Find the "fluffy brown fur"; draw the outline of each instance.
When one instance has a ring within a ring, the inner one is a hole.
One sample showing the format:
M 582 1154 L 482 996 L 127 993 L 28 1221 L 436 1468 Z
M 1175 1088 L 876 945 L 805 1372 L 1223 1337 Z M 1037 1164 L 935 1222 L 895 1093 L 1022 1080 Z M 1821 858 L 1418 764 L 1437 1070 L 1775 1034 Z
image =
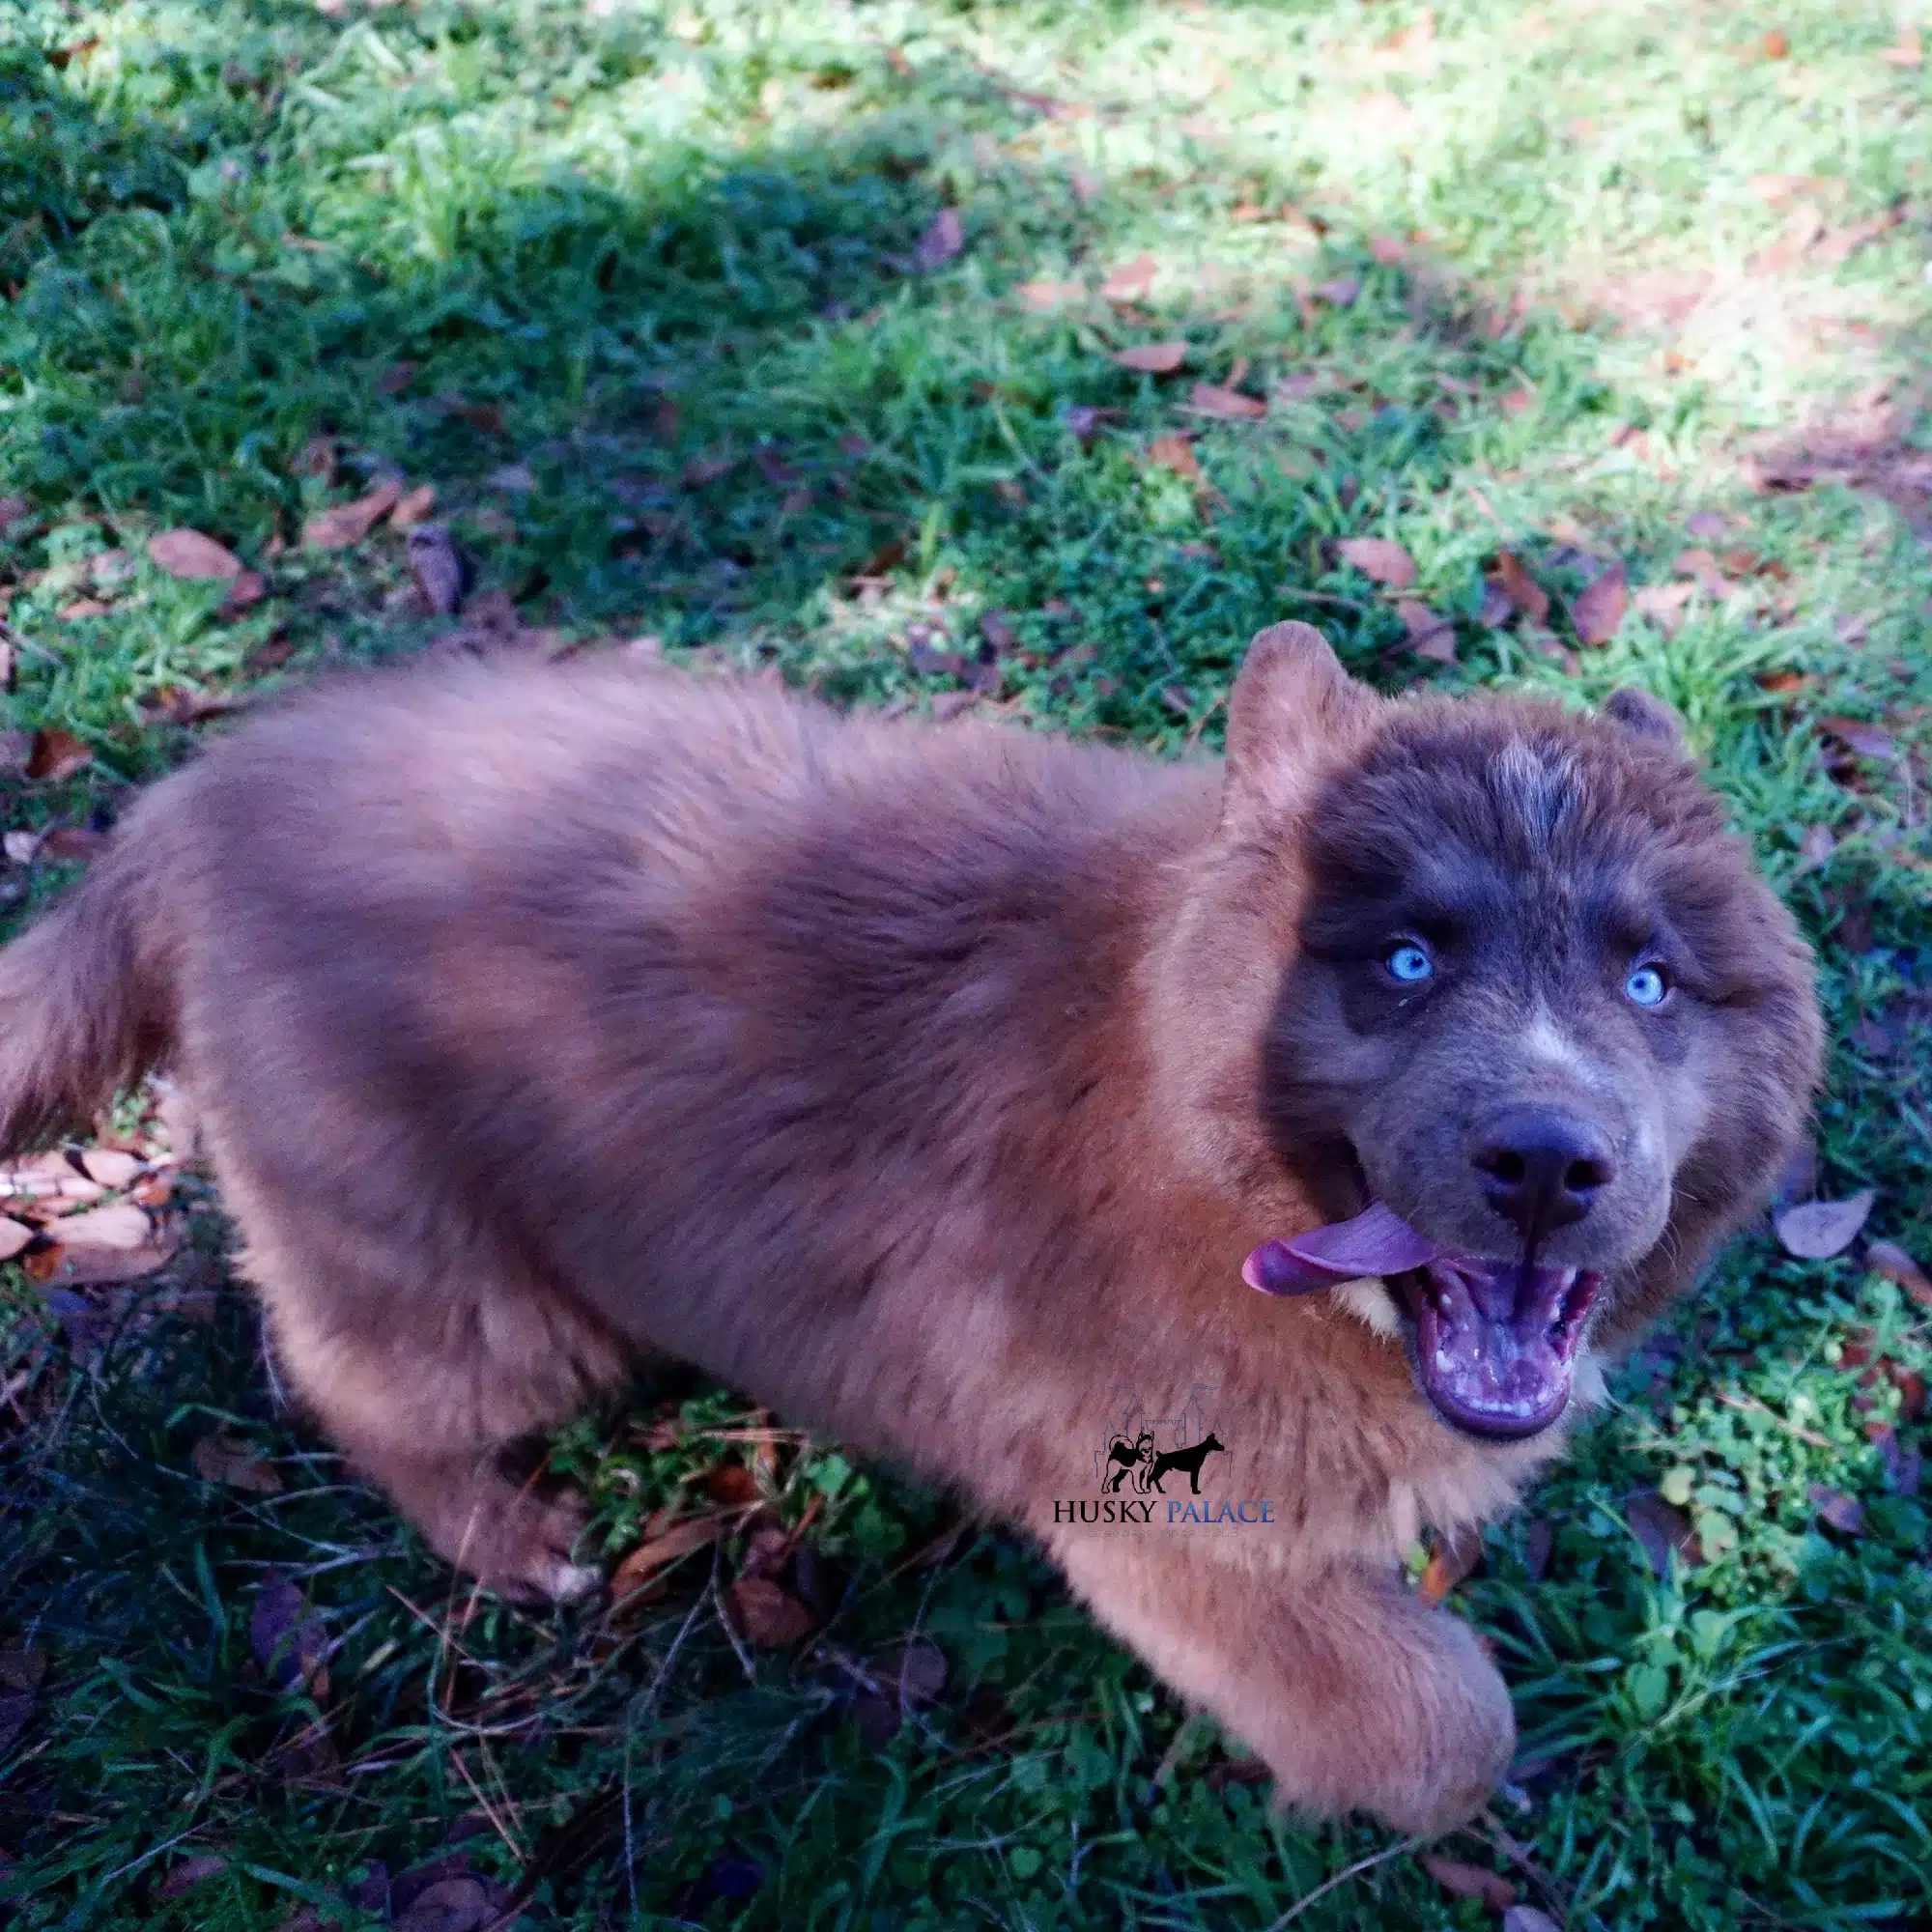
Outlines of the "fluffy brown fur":
M 1606 1269 L 1601 1336 L 1651 1312 L 1754 1207 L 1799 1128 L 1818 1056 L 1807 955 L 1653 707 L 1627 697 L 1597 723 L 1518 700 L 1381 700 L 1349 680 L 1315 633 L 1289 624 L 1257 639 L 1232 697 L 1226 773 L 1035 736 L 841 718 L 781 694 L 623 669 L 444 668 L 347 682 L 242 731 L 145 798 L 77 892 L 0 958 L 0 1137 L 9 1148 L 84 1118 L 139 1067 L 163 1058 L 193 1093 L 282 1364 L 326 1429 L 447 1557 L 497 1587 L 565 1594 L 595 1579 L 571 1560 L 577 1515 L 509 1481 L 499 1452 L 621 1382 L 643 1350 L 676 1355 L 857 1449 L 898 1457 L 1036 1532 L 1100 1620 L 1265 1757 L 1287 1802 L 1434 1831 L 1469 1815 L 1508 1764 L 1515 1735 L 1506 1689 L 1463 1624 L 1402 1589 L 1395 1558 L 1423 1520 L 1451 1528 L 1503 1510 L 1563 1434 L 1500 1443 L 1450 1427 L 1420 1391 L 1403 1305 L 1373 1285 L 1284 1301 L 1242 1285 L 1255 1244 L 1364 1208 L 1374 1188 L 1412 1220 L 1490 1233 L 1457 1136 L 1474 1110 L 1521 1087 L 1594 1095 L 1650 1162 L 1577 1255 Z M 1149 1416 L 1201 1386 L 1215 1434 L 1201 1493 L 1270 1502 L 1268 1523 L 1112 1526 L 1066 1520 L 1131 1387 Z M 1375 964 L 1421 892 L 1429 917 L 1470 933 L 1465 977 L 1406 1019 Z M 1681 996 L 1664 1033 L 1615 1007 L 1632 944 L 1676 947 Z

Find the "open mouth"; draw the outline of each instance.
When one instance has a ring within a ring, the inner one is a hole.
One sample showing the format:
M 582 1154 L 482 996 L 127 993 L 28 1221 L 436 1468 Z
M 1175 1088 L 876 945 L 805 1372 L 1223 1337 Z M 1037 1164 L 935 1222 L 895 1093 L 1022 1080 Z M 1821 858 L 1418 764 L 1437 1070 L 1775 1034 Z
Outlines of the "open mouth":
M 1418 1366 L 1425 1392 L 1446 1420 L 1473 1434 L 1497 1441 L 1529 1437 L 1555 1423 L 1567 1406 L 1581 1332 L 1603 1283 L 1600 1275 L 1578 1268 L 1455 1254 L 1418 1233 L 1378 1203 L 1354 1219 L 1261 1244 L 1248 1258 L 1241 1273 L 1250 1286 L 1273 1295 L 1312 1293 L 1353 1279 L 1380 1277 L 1405 1298 L 1416 1322 Z

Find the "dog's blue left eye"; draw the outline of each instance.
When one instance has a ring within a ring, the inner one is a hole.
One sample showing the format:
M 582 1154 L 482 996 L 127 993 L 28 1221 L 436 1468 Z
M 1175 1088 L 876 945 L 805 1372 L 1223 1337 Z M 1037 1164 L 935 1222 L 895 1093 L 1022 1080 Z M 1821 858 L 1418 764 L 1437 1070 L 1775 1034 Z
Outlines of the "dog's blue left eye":
M 1427 952 L 1413 943 L 1405 943 L 1395 947 L 1385 955 L 1383 963 L 1392 978 L 1403 983 L 1418 983 L 1431 978 L 1434 972 L 1434 963 Z
M 1663 1000 L 1668 989 L 1662 973 L 1654 965 L 1642 965 L 1632 970 L 1625 982 L 1626 996 L 1639 1006 L 1650 1008 L 1658 1007 Z

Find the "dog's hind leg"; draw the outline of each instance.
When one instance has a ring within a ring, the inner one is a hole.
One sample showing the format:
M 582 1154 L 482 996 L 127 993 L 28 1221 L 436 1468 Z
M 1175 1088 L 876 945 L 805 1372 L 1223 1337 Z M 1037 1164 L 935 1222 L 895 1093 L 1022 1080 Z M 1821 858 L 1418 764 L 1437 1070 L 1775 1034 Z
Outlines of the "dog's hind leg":
M 510 1462 L 520 1445 L 625 1381 L 633 1359 L 621 1341 L 556 1289 L 455 1218 L 420 1217 L 407 1230 L 355 1225 L 275 1198 L 222 1162 L 223 1195 L 244 1236 L 242 1270 L 261 1292 L 276 1362 L 298 1398 L 359 1471 L 383 1489 L 439 1554 L 498 1594 L 523 1600 L 570 1598 L 596 1587 L 602 1573 L 576 1560 L 573 1548 L 584 1519 L 580 1499 L 520 1475 Z
M 1205 1707 L 1267 1763 L 1282 1804 L 1327 1815 L 1359 1807 L 1404 1832 L 1434 1835 L 1474 1816 L 1508 1768 L 1515 1747 L 1515 1724 L 1507 1689 L 1465 1624 L 1449 1612 L 1423 1605 L 1395 1578 L 1345 1564 L 1308 1577 L 1284 1575 L 1261 1558 L 1210 1560 L 1145 1535 L 1131 1540 L 1063 1535 L 1048 1538 L 1071 1583 L 1099 1620 L 1184 1696 Z

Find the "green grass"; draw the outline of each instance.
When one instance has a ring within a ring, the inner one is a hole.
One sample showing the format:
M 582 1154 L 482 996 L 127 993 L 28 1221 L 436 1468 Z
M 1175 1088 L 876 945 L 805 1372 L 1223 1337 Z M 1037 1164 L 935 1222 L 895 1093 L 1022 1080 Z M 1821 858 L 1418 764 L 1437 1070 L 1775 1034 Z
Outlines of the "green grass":
M 1261 623 L 1314 615 L 1364 676 L 1602 694 L 1636 681 L 1674 702 L 1820 951 L 1835 1052 L 1819 1120 L 1822 1191 L 1879 1190 L 1871 1230 L 1932 1260 L 1927 803 L 1929 436 L 1915 389 L 1928 348 L 1927 69 L 1886 61 L 1897 23 L 1878 6 L 1442 5 L 1275 4 L 573 4 L 16 3 L 0 20 L 0 492 L 28 505 L 0 553 L 14 729 L 71 731 L 95 756 L 57 784 L 5 775 L 5 830 L 103 822 L 203 732 L 161 719 L 159 695 L 264 692 L 327 663 L 419 650 L 449 625 L 412 609 L 400 536 L 304 551 L 303 520 L 389 477 L 436 486 L 440 516 L 553 648 L 655 635 L 673 657 L 777 671 L 841 702 L 925 705 L 965 689 L 943 662 L 1007 628 L 995 702 L 1016 724 L 1212 745 L 1230 668 Z M 792 1652 L 734 1645 L 718 1613 L 745 1539 L 696 1553 L 640 1610 L 537 1618 L 469 1599 L 274 1406 L 243 1295 L 197 1321 L 182 1283 L 223 1280 L 222 1223 L 198 1194 L 193 1256 L 62 1329 L 10 1266 L 0 1639 L 41 1660 L 33 1709 L 0 1762 L 0 1885 L 22 1926 L 384 1924 L 381 1875 L 457 1856 L 556 1926 L 1266 1928 L 1320 1927 L 1493 1924 L 1369 1827 L 1285 1828 L 1223 1746 L 1092 1629 L 1023 1546 L 988 1533 L 921 1565 L 948 1505 L 818 1443 L 746 1444 L 728 1394 L 663 1389 L 560 1441 L 615 1556 L 653 1511 L 745 1463 L 833 1620 Z M 1793 1263 L 1757 1233 L 1618 1380 L 1618 1405 L 1508 1525 L 1453 1600 L 1494 1642 L 1525 1728 L 1520 1796 L 1449 1846 L 1571 1927 L 1922 1925 L 1932 1883 L 1932 1525 L 1866 1435 L 1899 1402 L 1865 1358 L 1932 1377 L 1926 1314 L 1856 1261 Z M 1701 541 L 1737 588 L 1562 657 L 1586 552 L 1655 586 Z M 1347 535 L 1394 536 L 1417 561 L 1416 598 L 1456 618 L 1459 666 L 1409 655 L 1393 603 L 1333 552 Z M 264 1591 L 292 1578 L 328 1639 L 327 1684 L 279 1690 L 249 1641 Z M 270 580 L 266 601 L 224 622 L 220 586 L 171 580 L 143 546 L 176 525 L 216 536 Z M 946 1691 L 883 1741 L 862 1679 L 919 1631 L 945 1654 Z M 1507 546 L 1557 591 L 1551 646 L 1482 622 L 1484 569 Z M 1659 1485 L 1691 1517 L 1701 1548 L 1660 1581 L 1624 1521 L 1629 1498 Z M 270 1454 L 284 1488 L 266 1498 L 199 1479 L 189 1450 L 217 1425 Z M 1816 724 L 1827 713 L 1889 722 L 1893 758 L 1847 762 Z M 1190 415 L 1189 384 L 1235 381 L 1272 404 L 1264 422 Z M 1752 479 L 1836 438 L 1837 479 L 1767 493 Z M 35 904 L 71 873 L 45 861 L 0 874 L 9 906 Z M 1185 373 L 1135 376 L 1110 351 L 1182 338 Z M 1104 276 L 1145 252 L 1154 272 L 1130 308 L 1101 298 Z M 1864 1501 L 1859 1536 L 1820 1524 L 1813 1485 Z M 926 271 L 914 253 L 948 206 L 966 246 Z M 1201 487 L 1145 456 L 1188 430 Z M 1799 230 L 1767 176 L 1819 177 Z M 301 473 L 316 438 L 335 440 L 334 478 Z M 1079 284 L 1045 311 L 1020 290 Z

